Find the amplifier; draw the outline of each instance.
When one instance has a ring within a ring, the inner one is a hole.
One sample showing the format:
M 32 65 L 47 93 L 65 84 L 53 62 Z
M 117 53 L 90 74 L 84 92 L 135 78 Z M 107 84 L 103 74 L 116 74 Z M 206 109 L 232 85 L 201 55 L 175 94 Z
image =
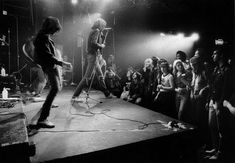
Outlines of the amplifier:
M 27 121 L 26 120 L 26 116 L 23 112 L 22 102 L 19 99 L 15 98 L 11 98 L 7 99 L 0 99 L 0 105 L 1 103 L 0 112 L 0 162 L 3 163 L 16 162 L 20 162 L 25 163 L 30 162 L 29 155 L 29 142 L 28 138 L 26 125 Z
M 26 118 L 24 113 L 1 113 L 0 116 L 0 162 L 2 163 L 6 163 L 15 162 L 20 163 L 18 162 L 26 163 L 30 162 L 29 153 L 29 144 L 26 126 Z

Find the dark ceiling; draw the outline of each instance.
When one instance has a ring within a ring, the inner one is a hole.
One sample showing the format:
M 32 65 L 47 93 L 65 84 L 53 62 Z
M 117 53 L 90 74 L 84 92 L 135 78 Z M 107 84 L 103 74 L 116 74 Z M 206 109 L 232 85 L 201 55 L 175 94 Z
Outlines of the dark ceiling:
M 200 30 L 214 34 L 231 36 L 231 32 L 233 31 L 234 13 L 234 0 L 114 0 L 109 2 L 109 4 L 102 11 L 108 20 L 112 21 L 113 17 L 115 16 L 116 25 L 121 29 L 126 30 L 132 30 L 135 28 L 143 28 L 148 30 L 177 31 L 185 31 Z M 57 11 L 56 15 L 60 14 L 70 16 L 72 14 L 76 14 L 100 12 L 99 7 L 104 0 L 78 0 L 77 6 L 72 6 L 70 0 L 63 1 L 61 0 L 1 0 L 1 8 L 11 14 L 22 18 L 28 21 L 33 25 L 37 24 L 36 20 L 39 20 L 38 15 L 42 17 L 48 16 L 45 11 L 48 6 L 39 4 L 45 4 L 50 2 L 62 6 L 64 11 Z M 52 8 L 47 10 L 53 10 Z
M 109 0 L 110 2 L 102 11 L 102 15 L 107 21 L 109 26 L 115 28 L 115 37 L 116 45 L 127 38 L 132 35 L 127 35 L 136 30 L 151 32 L 160 31 L 169 32 L 181 32 L 190 33 L 195 31 L 200 32 L 201 38 L 200 43 L 207 47 L 216 38 L 224 38 L 233 45 L 234 31 L 234 0 Z M 71 3 L 71 0 L 0 0 L 0 10 L 4 10 L 8 12 L 9 17 L 0 20 L 0 38 L 2 34 L 7 35 L 7 29 L 11 29 L 12 51 L 13 56 L 21 52 L 20 48 L 27 38 L 33 34 L 35 34 L 41 24 L 42 19 L 50 15 L 58 17 L 66 21 L 73 21 L 75 16 L 84 14 L 85 15 L 100 12 L 100 6 L 104 0 L 78 0 L 78 4 L 74 7 Z M 72 26 L 77 32 L 78 28 L 71 23 L 64 27 L 62 35 L 61 33 L 60 41 L 65 44 L 68 55 L 72 55 L 72 43 L 71 39 L 75 36 L 73 31 L 69 31 Z M 12 59 L 17 59 L 17 57 L 12 57 Z M 16 61 L 12 61 L 12 63 L 16 63 Z

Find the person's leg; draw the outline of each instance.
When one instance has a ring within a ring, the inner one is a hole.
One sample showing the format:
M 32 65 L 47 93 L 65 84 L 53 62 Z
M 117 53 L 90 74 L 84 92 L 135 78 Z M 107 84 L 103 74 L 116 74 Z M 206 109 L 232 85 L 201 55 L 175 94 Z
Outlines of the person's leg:
M 99 83 L 101 90 L 104 94 L 107 98 L 110 94 L 109 90 L 108 90 L 104 80 L 104 76 L 100 66 L 97 62 L 96 65 L 96 74 L 98 78 Z
M 73 95 L 72 98 L 75 98 L 79 96 L 82 90 L 88 83 L 88 79 L 90 78 L 92 73 L 95 66 L 95 61 L 96 57 L 92 55 L 88 55 L 87 57 L 87 61 L 88 63 L 86 71 L 84 76 L 80 82 L 79 83 L 75 90 Z
M 218 150 L 219 146 L 219 133 L 218 124 L 216 112 L 216 108 L 213 107 L 213 102 L 211 99 L 209 106 L 209 126 L 211 134 L 211 138 L 213 146 L 213 147 L 215 150 L 216 151 Z
M 180 120 L 184 120 L 184 112 L 187 98 L 184 96 L 182 95 L 178 98 L 180 98 L 179 101 L 178 115 L 178 119 Z
M 42 127 L 46 127 L 50 128 L 55 126 L 54 125 L 50 123 L 44 122 L 48 119 L 47 118 L 49 115 L 52 104 L 59 90 L 59 85 L 60 83 L 58 74 L 57 69 L 48 69 L 43 71 L 47 74 L 51 87 L 51 88 L 48 95 L 42 107 L 40 118 L 38 120 L 38 124 L 42 124 L 44 126 Z

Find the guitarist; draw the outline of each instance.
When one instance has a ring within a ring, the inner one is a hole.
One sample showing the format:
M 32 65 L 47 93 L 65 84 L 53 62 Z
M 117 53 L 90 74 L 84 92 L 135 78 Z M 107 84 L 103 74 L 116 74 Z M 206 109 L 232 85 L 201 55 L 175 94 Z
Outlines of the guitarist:
M 97 59 L 100 54 L 101 56 L 101 52 L 105 47 L 105 40 L 108 33 L 108 30 L 104 36 L 103 31 L 105 31 L 106 23 L 107 25 L 106 21 L 100 18 L 94 22 L 94 23 L 91 29 L 91 31 L 88 38 L 88 42 L 87 44 L 88 48 L 87 61 L 88 63 L 86 71 L 84 76 L 78 85 L 72 97 L 71 102 L 72 104 L 78 100 L 77 97 L 79 97 L 80 93 L 81 93 L 83 88 L 87 85 L 89 80 L 92 76 L 92 73 L 94 70 L 98 78 L 99 84 L 101 88 L 101 91 L 104 93 L 105 97 L 111 97 L 109 92 L 104 81 L 104 76 L 103 74 L 100 66 Z
M 47 75 L 51 87 L 49 92 L 43 105 L 39 111 L 36 115 L 39 115 L 39 119 L 37 120 L 37 124 L 39 127 L 48 128 L 52 128 L 56 126 L 46 118 L 50 117 L 49 116 L 51 107 L 54 100 L 60 88 L 60 80 L 57 65 L 63 67 L 70 69 L 73 67 L 70 63 L 63 61 L 59 61 L 56 57 L 55 50 L 55 46 L 54 42 L 51 37 L 61 30 L 61 26 L 58 18 L 53 17 L 49 16 L 44 21 L 41 28 L 36 37 L 34 43 L 34 54 L 35 62 L 40 65 L 45 75 Z

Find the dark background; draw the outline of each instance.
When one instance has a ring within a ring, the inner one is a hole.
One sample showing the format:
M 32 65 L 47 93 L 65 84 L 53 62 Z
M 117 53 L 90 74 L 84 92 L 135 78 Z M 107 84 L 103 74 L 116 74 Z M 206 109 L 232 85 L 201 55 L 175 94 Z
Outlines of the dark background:
M 65 1 L 59 0 L 1 0 L 0 7 L 1 11 L 7 11 L 7 15 L 1 15 L 0 24 L 0 38 L 5 34 L 7 42 L 10 39 L 10 49 L 8 46 L 1 44 L 0 49 L 0 62 L 4 64 L 8 74 L 19 70 L 25 65 L 25 61 L 22 55 L 22 46 L 29 37 L 37 33 L 44 18 L 48 16 L 54 16 L 59 18 L 63 28 L 62 32 L 58 35 L 54 37 L 55 42 L 63 46 L 63 55 L 67 55 L 70 62 L 74 62 L 74 79 L 77 83 L 81 77 L 81 58 L 82 52 L 86 55 L 86 41 L 95 13 L 99 12 L 106 21 L 109 27 L 112 27 L 107 39 L 107 44 L 103 54 L 105 59 L 110 53 L 115 55 L 118 66 L 124 71 L 128 65 L 133 65 L 142 64 L 145 58 L 155 55 L 155 53 L 141 46 L 146 38 L 160 32 L 175 34 L 182 32 L 187 36 L 194 32 L 200 33 L 200 40 L 194 43 L 193 47 L 187 53 L 188 57 L 192 56 L 196 48 L 203 48 L 205 57 L 209 60 L 215 45 L 214 43 L 215 39 L 221 38 L 225 40 L 229 50 L 228 55 L 233 56 L 234 44 L 234 0 L 111 0 L 106 5 L 104 0 L 97 1 L 93 0 L 78 0 L 78 5 L 72 5 L 70 0 Z M 21 71 L 22 75 L 22 81 L 26 83 L 29 82 L 29 66 Z M 175 56 L 175 53 L 165 54 L 167 53 L 155 52 L 161 58 L 167 58 L 171 63 Z M 10 67 L 9 64 L 9 53 L 10 55 Z M 81 44 L 82 40 L 85 43 Z

